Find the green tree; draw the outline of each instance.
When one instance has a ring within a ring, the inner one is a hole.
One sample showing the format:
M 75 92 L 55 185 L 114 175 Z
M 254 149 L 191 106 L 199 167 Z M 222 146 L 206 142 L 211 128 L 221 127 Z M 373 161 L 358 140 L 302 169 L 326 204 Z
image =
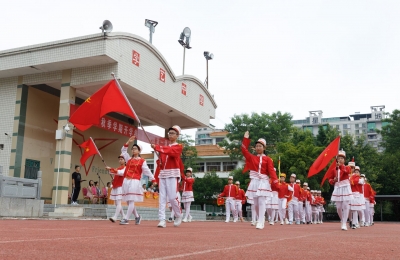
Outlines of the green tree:
M 382 136 L 382 141 L 381 145 L 385 148 L 385 152 L 390 153 L 395 153 L 399 151 L 400 151 L 400 110 L 396 109 L 386 119 L 382 120 L 383 124 L 382 130 L 378 131 Z
M 202 178 L 196 178 L 196 179 L 193 186 L 195 203 L 200 205 L 205 204 L 216 204 L 216 199 L 218 194 L 221 193 L 225 184 L 223 179 L 219 178 L 217 174 L 214 172 L 210 172 L 212 173 L 205 173 L 204 177 Z
M 197 164 L 199 160 L 197 153 L 196 147 L 194 146 L 194 142 L 189 135 L 181 135 L 177 142 L 183 145 L 183 151 L 181 157 L 183 163 L 186 170 L 189 166 L 193 169 L 193 172 L 197 172 Z

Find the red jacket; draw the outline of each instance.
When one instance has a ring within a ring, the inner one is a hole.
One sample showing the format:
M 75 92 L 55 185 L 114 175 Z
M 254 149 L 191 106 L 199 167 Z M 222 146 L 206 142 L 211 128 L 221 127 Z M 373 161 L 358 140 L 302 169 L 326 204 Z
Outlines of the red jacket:
M 278 179 L 277 178 L 276 171 L 275 173 L 273 162 L 271 158 L 265 155 L 261 156 L 261 167 L 260 164 L 260 156 L 255 155 L 251 154 L 248 150 L 248 147 L 250 143 L 250 139 L 248 138 L 244 138 L 242 142 L 241 149 L 244 156 L 246 160 L 246 164 L 245 168 L 251 171 L 259 173 L 260 175 L 264 175 L 268 176 L 273 182 Z M 262 176 L 257 176 L 258 178 L 262 178 Z M 251 177 L 252 173 L 250 173 Z
M 238 191 L 238 195 L 236 196 L 236 200 L 241 200 L 243 205 L 246 201 L 246 198 L 244 190 L 239 188 Z
M 124 166 L 120 166 L 117 168 L 112 168 L 110 169 L 110 173 L 115 174 L 114 178 L 112 182 L 113 189 L 114 188 L 116 188 L 121 187 L 124 179 L 124 172 L 125 166 L 123 165 Z M 122 175 L 118 175 L 118 170 L 122 171 Z
M 340 165 L 339 167 L 340 175 L 338 179 L 338 181 L 348 180 L 349 178 L 349 173 L 351 172 L 351 168 L 347 166 L 343 165 Z M 331 185 L 335 184 L 334 178 L 339 176 L 338 175 L 336 168 L 332 168 L 327 174 L 328 174 L 329 182 Z
M 363 189 L 364 187 L 364 197 L 369 200 L 372 194 L 372 189 L 369 183 L 365 183 Z
M 291 194 L 291 190 L 290 192 L 288 188 L 289 185 L 285 182 L 281 183 L 283 182 L 277 184 L 278 192 L 278 198 L 289 198 Z
M 188 191 L 193 191 L 193 186 L 195 179 L 191 177 L 184 177 L 183 180 L 183 188 L 182 190 L 183 192 Z
M 160 169 L 156 171 L 156 181 L 160 178 L 165 178 L 174 177 L 179 178 L 181 175 L 181 170 L 182 162 L 180 157 L 182 153 L 183 149 L 181 144 L 176 143 L 168 146 L 164 146 L 156 145 L 154 150 L 158 152 L 160 157 L 158 161 L 159 163 L 158 168 Z
M 291 193 L 290 198 L 292 198 L 292 196 L 297 197 L 295 198 L 300 199 L 300 189 L 301 189 L 300 185 L 299 185 L 295 183 L 291 184 L 293 183 L 289 183 L 289 185 L 295 190 L 290 192 L 290 195 Z
M 238 190 L 237 186 L 232 184 L 228 184 L 227 186 L 226 184 L 223 191 L 220 195 L 219 193 L 219 197 L 231 197 L 236 198 L 238 195 Z
M 360 176 L 356 174 L 354 174 L 350 177 L 350 181 L 352 192 L 359 192 L 359 184 Z

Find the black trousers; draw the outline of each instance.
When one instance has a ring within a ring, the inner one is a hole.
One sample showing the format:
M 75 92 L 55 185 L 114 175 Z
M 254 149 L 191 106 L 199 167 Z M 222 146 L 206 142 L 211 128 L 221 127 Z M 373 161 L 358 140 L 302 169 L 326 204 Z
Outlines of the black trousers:
M 76 202 L 80 192 L 80 187 L 74 186 L 76 187 L 72 189 L 71 202 Z

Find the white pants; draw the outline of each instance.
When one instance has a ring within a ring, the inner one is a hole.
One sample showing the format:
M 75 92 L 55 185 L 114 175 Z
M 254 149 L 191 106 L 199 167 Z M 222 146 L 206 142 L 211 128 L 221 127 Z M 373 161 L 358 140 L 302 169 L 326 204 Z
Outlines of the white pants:
M 265 218 L 266 200 L 266 196 L 258 196 L 253 198 L 254 200 L 255 209 L 257 210 L 258 209 L 257 215 L 258 217 L 257 222 L 263 223 L 265 222 Z
M 239 216 L 241 219 L 242 217 L 242 201 L 240 200 L 235 200 L 235 206 L 234 219 L 237 220 Z
M 279 208 L 278 210 L 279 216 L 281 221 L 284 221 L 285 219 L 286 214 L 286 210 L 287 198 L 279 198 L 279 206 L 278 204 Z
M 309 201 L 306 201 L 305 212 L 305 218 L 306 222 L 311 222 L 311 205 Z
M 227 197 L 225 201 L 226 213 L 226 221 L 229 222 L 231 213 L 232 210 L 232 214 L 234 217 L 236 213 L 235 206 L 235 200 L 233 198 L 229 197 L 228 198 Z
M 292 198 L 292 199 L 288 204 L 288 209 L 289 221 L 291 222 L 300 220 L 299 219 L 299 215 L 298 202 L 297 198 Z
M 350 200 L 346 201 L 335 201 L 336 206 L 338 215 L 339 215 L 342 224 L 347 222 L 348 216 L 349 218 L 350 204 Z
M 178 200 L 177 195 L 177 178 L 173 177 L 169 177 L 171 178 L 160 178 L 159 181 L 159 220 L 165 220 L 165 211 L 167 200 L 170 202 L 172 209 L 175 213 L 175 217 L 181 217 L 181 209 L 180 209 Z
M 301 222 L 305 222 L 305 209 L 303 205 L 304 205 L 304 202 L 303 201 L 299 201 L 298 203 L 299 217 Z
M 366 198 L 365 203 L 366 208 L 364 210 L 365 219 L 365 223 L 371 224 L 370 223 L 372 222 L 370 216 L 371 216 L 370 213 L 370 203 Z

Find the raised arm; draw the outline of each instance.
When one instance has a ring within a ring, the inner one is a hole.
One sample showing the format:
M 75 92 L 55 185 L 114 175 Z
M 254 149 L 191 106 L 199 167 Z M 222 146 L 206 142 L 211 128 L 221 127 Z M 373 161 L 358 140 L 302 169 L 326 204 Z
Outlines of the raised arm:
M 163 153 L 171 157 L 180 157 L 182 153 L 183 149 L 183 148 L 182 144 L 176 144 L 178 145 L 166 146 L 154 145 L 154 150 L 158 152 Z
M 242 141 L 241 148 L 242 153 L 244 157 L 248 160 L 249 159 L 251 159 L 252 155 L 248 150 L 249 145 L 251 141 L 249 138 L 249 133 L 247 130 L 244 135 L 244 137 Z
M 135 141 L 135 136 L 131 136 L 128 140 L 123 146 L 121 149 L 121 154 L 124 156 L 125 162 L 128 162 L 129 159 L 131 159 L 131 157 L 128 152 L 129 145 L 133 142 Z

